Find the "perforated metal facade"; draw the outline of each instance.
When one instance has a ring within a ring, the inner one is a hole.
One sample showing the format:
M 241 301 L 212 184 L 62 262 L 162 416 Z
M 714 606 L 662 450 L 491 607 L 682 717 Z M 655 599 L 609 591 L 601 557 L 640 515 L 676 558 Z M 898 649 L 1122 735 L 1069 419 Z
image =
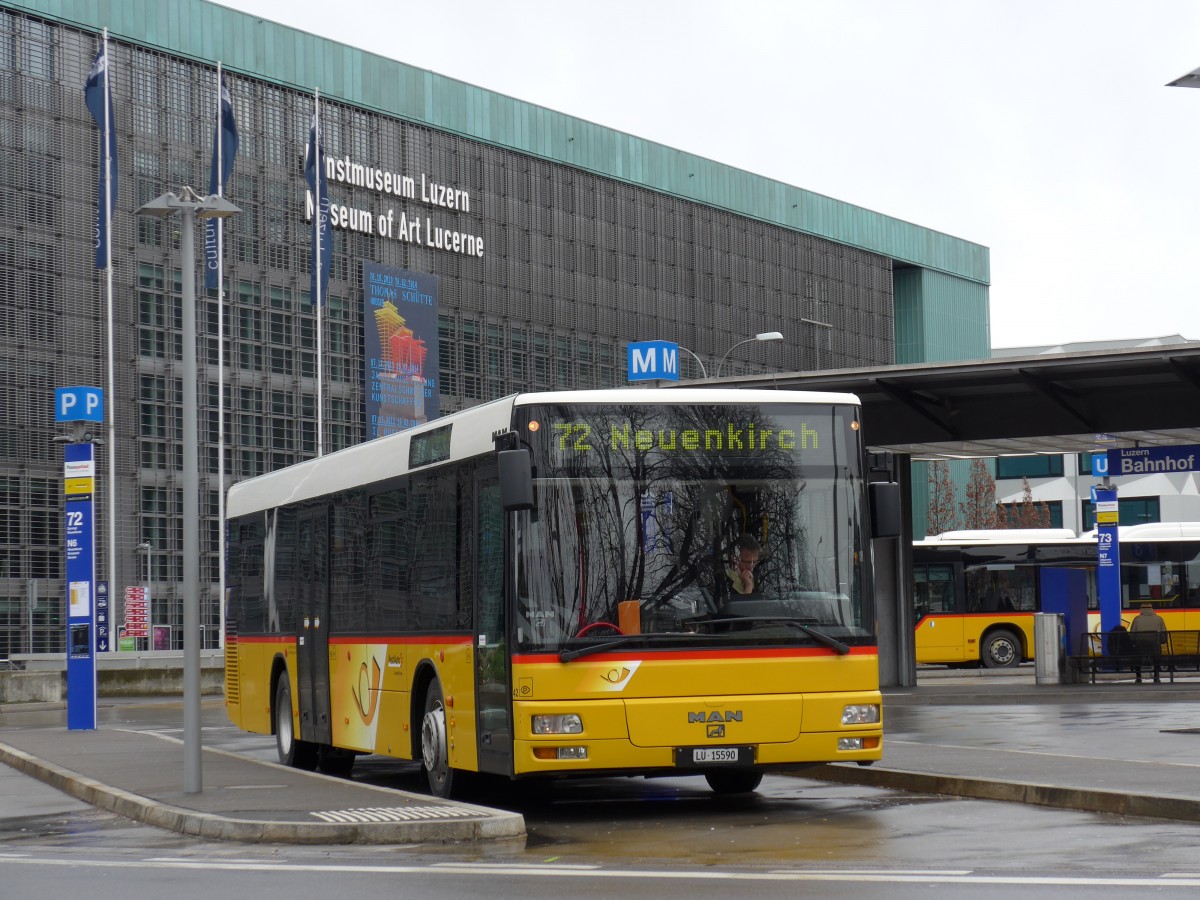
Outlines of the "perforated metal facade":
M 625 346 L 630 340 L 672 339 L 702 357 L 710 371 L 736 342 L 759 331 L 782 330 L 785 342 L 743 345 L 730 355 L 721 374 L 887 364 L 894 361 L 892 257 L 720 205 L 372 109 L 323 92 L 321 113 L 327 153 L 406 173 L 423 173 L 470 196 L 470 210 L 436 209 L 441 224 L 483 237 L 482 258 L 370 234 L 337 230 L 324 332 L 324 448 L 332 450 L 364 440 L 361 260 L 434 274 L 439 277 L 441 409 L 446 412 L 521 389 L 616 386 L 625 382 Z M 52 443 L 52 396 L 59 385 L 107 383 L 106 298 L 104 275 L 92 267 L 99 138 L 83 103 L 82 86 L 100 39 L 96 31 L 30 11 L 42 5 L 0 4 L 0 368 L 0 658 L 12 652 L 62 649 L 62 629 L 48 615 L 63 596 L 59 447 Z M 122 586 L 150 579 L 154 623 L 172 626 L 175 645 L 181 640 L 181 316 L 178 223 L 134 216 L 140 204 L 187 183 L 206 193 L 211 150 L 215 60 L 188 59 L 154 47 L 151 33 L 109 36 L 120 162 L 120 189 L 113 235 L 114 276 L 115 446 L 99 448 L 102 470 L 115 452 L 117 471 L 116 573 L 105 573 L 109 539 L 98 520 L 97 569 L 119 599 Z M 308 298 L 310 256 L 302 163 L 313 106 L 312 94 L 268 73 L 227 72 L 242 140 L 227 196 L 243 210 L 225 226 L 226 484 L 310 457 L 316 452 L 316 318 Z M 203 606 L 208 646 L 216 644 L 219 549 L 217 462 L 217 307 L 215 295 L 199 299 Z M 379 193 L 331 183 L 333 202 L 377 211 Z M 102 513 L 112 505 L 106 479 L 99 478 L 97 502 Z M 41 597 L 30 633 L 29 581 Z M 681 354 L 684 378 L 699 375 L 690 356 Z M 953 240 L 936 234 L 929 245 L 954 249 Z M 315 39 L 272 26 L 299 44 Z M 153 551 L 140 557 L 134 549 L 146 540 Z

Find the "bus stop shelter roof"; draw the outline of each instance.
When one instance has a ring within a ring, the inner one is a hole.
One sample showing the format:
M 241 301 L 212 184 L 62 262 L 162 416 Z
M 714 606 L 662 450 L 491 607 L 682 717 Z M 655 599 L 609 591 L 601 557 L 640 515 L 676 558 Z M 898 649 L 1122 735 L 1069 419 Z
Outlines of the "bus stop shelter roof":
M 915 459 L 947 459 L 1042 453 L 1087 452 L 1118 447 L 1200 444 L 1200 341 L 1175 345 L 855 369 L 830 370 L 817 373 L 776 373 L 708 381 L 731 387 L 845 391 L 856 394 L 862 401 L 865 439 L 869 448 L 908 454 Z

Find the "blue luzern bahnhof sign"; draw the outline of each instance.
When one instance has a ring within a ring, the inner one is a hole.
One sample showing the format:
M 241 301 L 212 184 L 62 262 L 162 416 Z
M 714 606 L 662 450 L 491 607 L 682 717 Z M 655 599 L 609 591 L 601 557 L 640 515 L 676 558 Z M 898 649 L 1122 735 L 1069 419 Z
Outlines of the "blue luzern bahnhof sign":
M 1163 473 L 1186 473 L 1200 470 L 1200 444 L 1187 446 L 1130 448 L 1111 449 L 1107 451 L 1109 477 Z

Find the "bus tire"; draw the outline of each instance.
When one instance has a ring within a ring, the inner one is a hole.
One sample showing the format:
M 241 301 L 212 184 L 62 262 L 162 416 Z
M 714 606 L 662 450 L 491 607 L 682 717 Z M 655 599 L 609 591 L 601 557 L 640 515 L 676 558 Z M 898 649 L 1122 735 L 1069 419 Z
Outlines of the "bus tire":
M 339 777 L 349 777 L 353 768 L 357 755 L 352 751 L 344 750 L 328 746 L 320 746 L 317 758 L 317 768 L 324 774 Z
M 1015 667 L 1022 661 L 1022 647 L 1020 639 L 1015 633 L 1007 629 L 998 629 L 991 632 L 985 637 L 981 650 L 982 662 L 986 668 L 993 669 Z
M 457 772 L 449 766 L 445 703 L 440 683 L 435 677 L 427 688 L 421 723 L 421 757 L 422 765 L 431 793 L 439 798 L 448 799 L 453 795 L 456 789 Z
M 724 770 L 705 772 L 705 778 L 711 790 L 718 795 L 725 795 L 742 794 L 754 792 L 762 782 L 763 774 L 759 771 L 743 769 L 736 770 Z
M 287 673 L 283 671 L 276 686 L 274 710 L 275 716 L 275 732 L 277 751 L 280 762 L 284 765 L 310 771 L 315 768 L 317 761 L 317 745 L 296 738 L 293 719 L 290 686 Z

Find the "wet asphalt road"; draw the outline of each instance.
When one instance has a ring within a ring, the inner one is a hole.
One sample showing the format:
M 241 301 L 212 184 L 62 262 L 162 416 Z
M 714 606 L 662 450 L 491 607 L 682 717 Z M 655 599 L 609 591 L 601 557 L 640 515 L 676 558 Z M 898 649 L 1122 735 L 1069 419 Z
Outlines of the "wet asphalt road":
M 1051 896 L 1068 896 L 1087 887 L 1100 895 L 1128 896 L 1138 878 L 1163 891 L 1182 892 L 1196 872 L 1194 848 L 1200 839 L 1200 826 L 823 783 L 793 776 L 768 776 L 758 794 L 745 798 L 715 798 L 700 779 L 602 779 L 560 784 L 536 796 L 526 792 L 497 792 L 491 799 L 525 814 L 529 838 L 521 845 L 358 848 L 247 847 L 194 841 L 101 813 L 11 771 L 0 771 L 0 880 L 9 886 L 7 861 L 21 856 L 19 872 L 28 872 L 37 860 L 122 860 L 135 867 L 121 876 L 133 877 L 139 860 L 181 858 L 218 864 L 264 854 L 281 865 L 372 866 L 391 864 L 515 868 L 519 875 L 496 874 L 505 889 L 540 897 L 545 877 L 530 868 L 596 867 L 607 872 L 707 872 L 714 890 L 728 873 L 784 872 L 819 880 L 827 870 L 841 874 L 813 896 L 837 896 L 846 884 L 862 890 L 883 876 L 892 895 L 911 896 L 907 871 L 929 888 L 963 890 L 961 879 L 972 879 L 972 895 L 1010 896 L 1014 879 L 1038 879 L 1028 890 L 1057 885 Z M 1080 758 L 1115 750 L 1087 743 L 1087 730 L 1122 720 L 1133 723 L 1180 726 L 1200 720 L 1200 705 L 1177 703 L 1156 712 L 1127 704 L 1087 704 L 1053 715 L 1023 704 L 997 704 L 985 726 L 964 727 L 961 707 L 897 705 L 889 712 L 889 740 L 994 751 L 1017 730 L 1028 734 L 1030 754 L 1068 739 L 1080 745 Z M 181 731 L 182 705 L 176 701 L 148 700 L 101 704 L 101 725 Z M 219 702 L 204 702 L 204 744 L 273 760 L 273 740 L 236 731 L 226 722 Z M 356 778 L 405 790 L 419 790 L 419 772 L 380 758 L 365 758 L 356 767 Z M 1200 736 L 1158 729 L 1176 762 L 1185 766 L 1200 755 Z M 5 728 L 62 727 L 62 712 L 46 711 L 3 716 L 0 741 Z M 632 894 L 674 896 L 674 881 Z M 447 883 L 435 880 L 425 885 L 439 895 L 454 896 Z M 755 896 L 749 883 L 734 895 Z M 695 896 L 694 884 L 677 895 Z

